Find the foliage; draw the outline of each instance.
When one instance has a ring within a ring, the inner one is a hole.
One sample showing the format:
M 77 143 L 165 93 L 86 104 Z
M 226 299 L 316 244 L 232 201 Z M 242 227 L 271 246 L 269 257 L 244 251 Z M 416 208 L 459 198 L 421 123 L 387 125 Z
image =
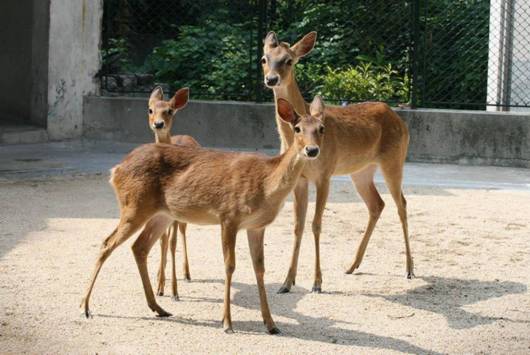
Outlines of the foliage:
M 248 53 L 248 48 L 252 46 L 249 36 L 245 34 L 243 25 L 233 26 L 208 20 L 201 26 L 181 26 L 179 36 L 175 39 L 163 41 L 160 46 L 154 48 L 152 54 L 147 58 L 145 69 L 153 73 L 158 81 L 165 82 L 175 87 L 189 86 L 195 94 L 194 97 L 225 99 L 235 99 L 248 96 L 252 90 L 250 65 Z
M 392 65 L 377 66 L 367 62 L 353 67 L 349 67 L 343 70 L 335 70 L 328 67 L 328 72 L 324 78 L 324 82 L 319 93 L 325 97 L 334 98 L 339 101 L 348 101 L 353 102 L 373 100 L 392 102 L 407 102 L 408 98 L 408 81 L 407 77 L 402 78 L 397 71 L 392 68 Z
M 420 18 L 420 31 L 424 40 L 420 44 L 419 50 L 424 56 L 423 62 L 424 66 L 420 72 L 418 87 L 421 105 L 429 107 L 443 107 L 472 108 L 484 109 L 487 95 L 488 48 L 489 42 L 489 1 L 479 0 L 456 1 L 448 0 L 429 1 L 428 13 Z M 445 104 L 454 102 L 468 103 L 464 105 Z M 476 103 L 470 107 L 469 103 Z
M 112 70 L 118 73 L 124 73 L 132 71 L 133 67 L 130 60 L 130 55 L 128 41 L 124 38 L 110 38 L 108 43 L 108 47 L 102 50 L 102 62 L 103 66 L 107 68 L 107 70 Z
M 158 81 L 167 83 L 174 87 L 191 86 L 195 97 L 214 99 L 270 100 L 273 93 L 262 85 L 263 77 L 258 65 L 262 38 L 268 30 L 275 30 L 281 39 L 294 44 L 304 34 L 314 30 L 318 32 L 317 44 L 314 50 L 296 66 L 296 75 L 301 91 L 307 99 L 318 93 L 323 94 L 327 100 L 380 100 L 408 103 L 412 60 L 411 46 L 416 43 L 418 73 L 415 85 L 421 105 L 430 102 L 484 102 L 486 94 L 488 37 L 489 2 L 484 0 L 431 0 L 420 3 L 418 23 L 419 37 L 414 39 L 411 1 L 362 1 L 340 0 L 333 1 L 309 0 L 182 0 L 177 2 L 170 0 L 105 0 L 105 24 L 108 47 L 103 51 L 104 62 L 115 72 L 141 71 L 153 73 Z M 264 3 L 267 11 L 261 11 Z

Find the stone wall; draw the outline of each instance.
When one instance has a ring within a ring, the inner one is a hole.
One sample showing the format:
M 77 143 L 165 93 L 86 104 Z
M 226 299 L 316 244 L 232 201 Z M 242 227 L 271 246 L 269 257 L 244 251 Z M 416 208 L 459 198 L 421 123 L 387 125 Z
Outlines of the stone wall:
M 408 160 L 422 162 L 439 162 L 472 165 L 498 165 L 530 168 L 530 115 L 510 113 L 471 111 L 418 109 L 414 110 L 399 109 L 395 111 L 407 122 L 411 135 Z M 195 137 L 202 145 L 214 147 L 244 148 L 249 150 L 279 148 L 279 140 L 274 117 L 274 106 L 270 104 L 261 104 L 234 102 L 192 101 L 187 107 L 177 114 L 173 128 L 174 134 L 189 134 Z M 84 115 L 84 137 L 91 139 L 104 139 L 140 143 L 153 142 L 153 135 L 148 126 L 147 119 L 147 98 L 103 97 L 87 96 L 85 100 Z

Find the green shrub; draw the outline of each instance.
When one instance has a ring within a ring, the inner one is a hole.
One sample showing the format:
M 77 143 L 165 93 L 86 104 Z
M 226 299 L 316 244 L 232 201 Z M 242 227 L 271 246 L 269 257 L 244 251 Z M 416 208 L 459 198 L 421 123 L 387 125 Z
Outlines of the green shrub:
M 348 67 L 342 70 L 337 70 L 330 68 L 327 69 L 327 73 L 323 79 L 323 84 L 319 92 L 322 96 L 333 98 L 337 100 L 355 102 L 359 101 L 374 100 L 392 102 L 407 102 L 408 98 L 408 81 L 407 76 L 403 77 L 399 76 L 397 71 L 389 64 L 381 66 L 376 66 L 371 63 L 365 62 L 353 67 Z
M 119 73 L 128 73 L 134 71 L 133 65 L 130 60 L 130 53 L 129 46 L 128 42 L 126 38 L 109 38 L 107 48 L 101 51 L 102 57 L 102 64 L 108 68 L 108 70 Z
M 252 90 L 250 66 L 256 64 L 249 61 L 249 52 L 250 39 L 243 26 L 230 26 L 226 24 L 207 21 L 203 26 L 182 26 L 177 39 L 164 41 L 160 46 L 156 47 L 146 61 L 145 69 L 154 74 L 157 81 L 164 82 L 176 87 L 189 86 L 195 98 L 235 99 L 246 96 Z

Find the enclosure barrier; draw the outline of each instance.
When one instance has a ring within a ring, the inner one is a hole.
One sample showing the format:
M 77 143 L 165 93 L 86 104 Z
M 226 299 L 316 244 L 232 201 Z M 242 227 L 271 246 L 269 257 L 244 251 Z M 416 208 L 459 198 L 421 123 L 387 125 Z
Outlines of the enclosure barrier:
M 262 41 L 268 30 L 275 30 L 281 39 L 292 44 L 304 34 L 314 30 L 318 31 L 318 40 L 314 51 L 297 65 L 298 82 L 307 98 L 319 93 L 328 101 L 337 103 L 379 100 L 400 106 L 492 110 L 516 110 L 530 107 L 530 2 L 511 0 L 435 0 L 395 1 L 379 0 L 361 1 L 341 0 L 330 2 L 311 0 L 290 1 L 272 0 L 225 1 L 221 0 L 105 0 L 104 7 L 101 83 L 104 94 L 145 95 L 156 83 L 172 89 L 190 85 L 194 98 L 264 102 L 270 102 L 272 93 L 264 87 L 260 64 Z

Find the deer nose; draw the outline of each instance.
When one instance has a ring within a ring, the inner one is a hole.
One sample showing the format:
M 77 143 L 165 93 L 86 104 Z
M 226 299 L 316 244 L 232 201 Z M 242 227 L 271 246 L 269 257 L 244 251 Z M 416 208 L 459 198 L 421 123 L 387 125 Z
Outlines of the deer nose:
M 315 146 L 307 146 L 305 147 L 306 155 L 309 157 L 314 158 L 318 156 L 319 154 L 319 147 Z
M 272 76 L 267 76 L 266 79 L 266 85 L 271 86 L 275 86 L 279 81 L 279 77 L 276 75 Z
M 154 126 L 156 129 L 160 129 L 164 127 L 164 121 L 156 121 L 154 122 Z

